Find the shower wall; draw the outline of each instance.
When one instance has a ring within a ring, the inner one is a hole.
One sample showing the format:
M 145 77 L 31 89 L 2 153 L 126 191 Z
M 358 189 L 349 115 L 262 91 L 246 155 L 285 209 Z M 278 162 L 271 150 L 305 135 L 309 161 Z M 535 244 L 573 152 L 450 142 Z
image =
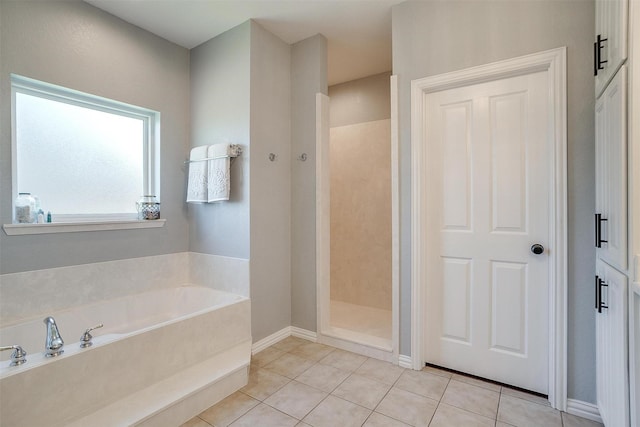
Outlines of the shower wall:
M 331 99 L 330 163 L 331 177 L 331 299 L 339 301 L 387 310 L 391 310 L 391 233 L 390 108 L 389 73 L 377 75 L 330 87 L 328 92 Z

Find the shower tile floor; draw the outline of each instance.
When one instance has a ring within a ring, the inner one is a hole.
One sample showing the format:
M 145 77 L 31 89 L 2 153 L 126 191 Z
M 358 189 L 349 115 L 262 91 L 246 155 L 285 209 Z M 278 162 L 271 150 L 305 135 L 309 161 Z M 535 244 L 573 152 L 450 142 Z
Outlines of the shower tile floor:
M 330 320 L 331 326 L 349 330 L 364 334 L 382 338 L 388 340 L 392 340 L 392 314 L 391 310 L 387 310 L 359 305 L 336 300 L 331 300 L 330 305 Z
M 290 336 L 252 357 L 248 385 L 185 423 L 182 427 L 283 427 L 287 426 L 338 427 L 362 426 L 371 427 L 401 427 L 405 426 L 458 427 L 489 426 L 500 427 L 516 426 L 565 427 L 593 427 L 601 424 L 552 409 L 546 400 L 540 397 L 491 383 L 429 367 L 417 371 L 401 368 L 392 364 Z

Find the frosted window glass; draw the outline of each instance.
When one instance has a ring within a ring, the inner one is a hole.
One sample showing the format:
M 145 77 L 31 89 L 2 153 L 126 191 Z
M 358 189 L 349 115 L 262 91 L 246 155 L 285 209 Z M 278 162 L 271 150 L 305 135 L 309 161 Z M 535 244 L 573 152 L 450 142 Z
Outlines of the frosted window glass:
M 19 192 L 28 192 L 40 198 L 42 208 L 55 214 L 107 214 L 136 212 L 135 203 L 144 192 L 144 134 L 145 124 L 143 120 L 65 103 L 18 92 L 16 98 L 17 182 Z

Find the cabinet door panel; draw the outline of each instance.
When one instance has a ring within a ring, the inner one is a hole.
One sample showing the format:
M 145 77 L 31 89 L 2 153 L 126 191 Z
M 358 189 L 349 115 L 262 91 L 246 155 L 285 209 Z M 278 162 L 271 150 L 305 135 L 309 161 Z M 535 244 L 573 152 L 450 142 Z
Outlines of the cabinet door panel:
M 603 69 L 599 70 L 595 80 L 596 97 L 599 97 L 602 92 L 617 70 L 627 57 L 627 31 L 628 9 L 628 0 L 596 0 L 596 35 L 600 35 L 601 39 L 606 41 L 601 42 L 600 55 L 601 61 L 607 61 L 602 64 Z
M 627 243 L 627 137 L 626 133 L 627 125 L 626 92 L 626 66 L 622 66 L 601 97 L 596 101 L 596 212 L 602 215 L 603 221 L 595 226 L 600 226 L 603 242 L 598 250 L 598 257 L 624 271 L 628 266 Z
M 627 290 L 628 282 L 627 277 L 602 261 L 598 260 L 596 270 L 603 283 L 600 299 L 604 307 L 601 312 L 596 312 L 596 364 L 597 402 L 601 417 L 606 426 L 629 426 L 629 417 L 628 396 L 629 391 L 627 362 L 628 358 Z

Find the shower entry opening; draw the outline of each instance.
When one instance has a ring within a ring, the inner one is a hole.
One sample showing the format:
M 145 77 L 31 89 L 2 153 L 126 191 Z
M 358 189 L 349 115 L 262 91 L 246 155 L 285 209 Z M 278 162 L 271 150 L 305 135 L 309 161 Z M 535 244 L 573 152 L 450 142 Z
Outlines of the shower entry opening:
M 372 357 L 398 363 L 398 243 L 397 134 L 395 76 L 391 76 L 390 93 L 391 117 L 382 119 L 331 127 L 329 121 L 329 96 L 317 94 L 317 150 L 316 154 L 317 186 L 317 217 L 318 341 Z

